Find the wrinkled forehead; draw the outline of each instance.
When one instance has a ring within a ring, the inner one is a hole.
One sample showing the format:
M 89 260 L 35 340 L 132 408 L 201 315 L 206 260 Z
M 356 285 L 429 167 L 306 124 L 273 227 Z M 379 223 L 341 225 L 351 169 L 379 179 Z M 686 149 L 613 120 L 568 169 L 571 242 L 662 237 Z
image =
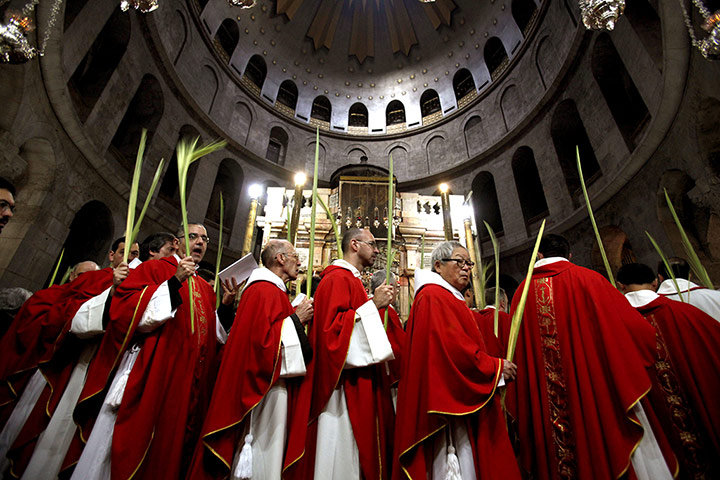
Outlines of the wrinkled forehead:
M 452 252 L 451 257 L 456 258 L 470 259 L 469 258 L 469 254 L 467 250 L 465 248 L 461 247 L 455 247 Z
M 207 235 L 207 231 L 202 225 L 198 225 L 192 224 L 188 226 L 188 232 L 191 233 L 196 233 L 202 235 Z
M 0 200 L 4 200 L 11 204 L 14 204 L 14 198 L 12 194 L 9 190 L 0 188 Z

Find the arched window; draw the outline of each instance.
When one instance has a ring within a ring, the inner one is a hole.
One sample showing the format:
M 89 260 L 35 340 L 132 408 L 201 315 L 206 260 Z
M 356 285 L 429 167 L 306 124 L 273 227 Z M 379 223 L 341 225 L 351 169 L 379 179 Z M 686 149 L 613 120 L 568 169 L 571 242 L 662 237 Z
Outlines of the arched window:
M 219 53 L 226 63 L 228 64 L 239 41 L 239 29 L 236 21 L 231 19 L 225 19 L 218 29 L 214 38 L 214 42 Z
M 529 29 L 535 16 L 537 10 L 537 6 L 533 0 L 512 0 L 511 10 L 513 18 L 518 27 L 522 32 L 524 37 L 526 37 Z
M 468 157 L 472 157 L 481 151 L 487 140 L 485 132 L 482 123 L 481 117 L 475 115 L 468 120 L 464 128 L 464 134 L 468 156 Z
M 122 167 L 127 171 L 129 179 L 133 170 L 142 129 L 147 128 L 146 151 L 149 150 L 154 134 L 162 116 L 164 108 L 163 92 L 159 82 L 154 76 L 147 74 L 143 78 L 122 119 L 110 144 L 109 149 L 118 159 Z
M 65 32 L 79 14 L 84 7 L 88 2 L 88 0 L 68 0 L 65 6 L 64 24 L 64 28 Z
M 577 166 L 576 146 L 578 146 L 586 185 L 590 184 L 602 175 L 600 168 L 574 101 L 570 99 L 558 103 L 551 120 L 551 135 L 568 190 L 573 202 L 576 207 L 580 205 L 581 188 Z
M 216 175 L 210 200 L 206 214 L 206 219 L 219 227 L 220 219 L 220 193 L 222 192 L 224 206 L 223 227 L 224 234 L 229 233 L 234 222 L 235 217 L 239 200 L 238 193 L 243 191 L 243 183 L 244 177 L 242 169 L 234 159 L 226 158 L 220 164 Z
M 265 158 L 279 165 L 284 165 L 288 142 L 288 136 L 284 129 L 280 127 L 273 127 L 270 132 Z
M 263 58 L 259 55 L 253 55 L 248 62 L 242 79 L 244 84 L 250 87 L 258 96 L 262 88 L 267 72 L 266 64 Z
M 298 90 L 296 84 L 291 80 L 286 80 L 281 83 L 279 88 L 276 100 L 276 103 L 284 106 L 291 110 L 293 116 L 297 105 L 298 95 Z
M 359 102 L 353 104 L 350 108 L 349 112 L 348 125 L 349 127 L 367 129 L 368 125 L 368 111 L 365 105 Z
M 512 159 L 512 169 L 524 219 L 526 224 L 530 224 L 548 215 L 548 209 L 543 188 L 532 149 L 526 146 L 523 146 L 517 149 Z
M 489 72 L 493 81 L 499 77 L 506 67 L 509 61 L 507 53 L 501 40 L 496 37 L 491 37 L 484 46 L 484 59 Z
M 404 105 L 399 100 L 394 100 L 390 102 L 386 108 L 386 125 L 388 126 L 398 124 L 404 124 L 406 120 L 405 115 L 405 110 Z
M 166 168 L 163 180 L 160 186 L 159 195 L 171 203 L 176 204 L 179 200 L 179 186 L 177 166 L 176 145 L 173 145 L 173 153 L 170 162 Z M 197 146 L 202 145 L 202 138 L 195 127 L 189 125 L 185 125 L 180 128 L 177 140 L 193 141 L 196 138 L 198 138 Z M 190 166 L 188 171 L 187 184 L 188 190 L 192 184 L 198 164 L 198 162 L 193 162 Z
M 102 267 L 106 260 L 106 256 L 113 240 L 114 226 L 111 210 L 101 201 L 93 200 L 82 206 L 75 215 L 71 223 L 68 235 L 63 245 L 64 253 L 58 269 L 58 273 L 55 283 L 59 283 L 67 269 L 82 261 L 93 261 Z M 48 284 L 52 276 L 52 271 L 47 280 Z
M 472 188 L 473 194 L 471 198 L 476 219 L 476 225 L 482 226 L 484 220 L 492 227 L 496 235 L 499 236 L 503 234 L 503 225 L 495 183 L 492 174 L 488 172 L 480 172 L 475 178 L 472 183 Z M 489 238 L 487 231 L 484 226 L 479 228 L 483 240 Z
M 315 98 L 312 105 L 311 114 L 311 119 L 313 119 L 324 123 L 320 123 L 319 125 L 328 129 L 331 117 L 332 107 L 330 102 L 326 97 L 321 95 Z
M 425 124 L 424 118 L 441 111 L 441 106 L 439 96 L 437 92 L 433 89 L 429 89 L 424 91 L 421 97 L 420 101 L 421 113 L 424 121 L 422 122 Z
M 130 36 L 130 17 L 117 8 L 110 17 L 86 54 L 75 70 L 68 83 L 68 90 L 81 122 L 85 122 L 96 104 L 126 51 Z
M 631 2 L 627 2 L 624 14 L 629 21 L 633 29 L 638 36 L 645 49 L 659 70 L 663 68 L 662 61 L 663 57 L 662 44 L 661 21 L 655 9 L 647 0 L 636 0 Z
M 469 70 L 464 68 L 459 70 L 456 73 L 453 78 L 453 88 L 458 104 L 460 104 L 460 100 L 472 93 L 477 94 L 474 80 Z
M 650 114 L 645 103 L 627 71 L 608 33 L 602 33 L 598 35 L 592 54 L 591 67 L 593 76 L 598 84 L 617 126 L 628 148 L 632 152 L 636 146 L 636 142 L 650 119 Z

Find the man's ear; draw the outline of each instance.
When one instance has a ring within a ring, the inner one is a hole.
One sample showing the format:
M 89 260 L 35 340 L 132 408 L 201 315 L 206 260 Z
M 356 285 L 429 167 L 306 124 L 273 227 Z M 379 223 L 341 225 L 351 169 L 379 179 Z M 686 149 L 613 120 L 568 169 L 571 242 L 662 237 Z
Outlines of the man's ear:
M 537 256 L 538 261 L 539 259 L 543 259 L 544 257 L 544 256 L 540 251 L 539 253 L 538 251 Z
M 657 280 L 661 283 L 666 280 L 661 274 L 658 274 L 657 276 Z
M 656 278 L 652 283 L 652 287 L 654 291 L 657 291 L 658 287 L 658 279 Z
M 571 260 L 572 258 L 572 253 L 569 253 L 568 256 L 568 260 Z
M 623 294 L 626 293 L 627 293 L 627 285 L 624 284 L 618 281 L 617 283 L 617 287 Z

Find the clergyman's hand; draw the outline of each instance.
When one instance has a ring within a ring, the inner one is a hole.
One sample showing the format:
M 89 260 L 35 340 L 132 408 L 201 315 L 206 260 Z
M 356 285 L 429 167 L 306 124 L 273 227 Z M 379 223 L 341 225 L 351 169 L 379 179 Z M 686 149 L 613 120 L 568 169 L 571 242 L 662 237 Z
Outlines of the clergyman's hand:
M 311 321 L 313 316 L 314 311 L 313 300 L 306 297 L 296 308 L 295 313 L 298 317 L 301 323 L 301 324 L 305 325 Z
M 506 382 L 514 381 L 517 373 L 517 365 L 512 362 L 508 360 L 503 359 L 502 362 L 503 362 L 502 373 L 504 378 Z
M 195 264 L 191 256 L 187 256 L 180 261 L 176 271 L 175 276 L 181 283 L 191 276 L 192 276 L 195 271 Z
M 373 301 L 378 309 L 384 308 L 388 306 L 392 301 L 394 296 L 394 286 L 385 284 L 376 288 L 375 293 L 374 291 Z
M 223 291 L 222 304 L 227 306 L 233 303 L 240 289 L 240 287 L 234 277 L 230 277 L 232 278 L 224 280 L 221 283 Z
M 123 262 L 113 269 L 113 286 L 116 287 L 120 285 L 127 277 L 129 274 L 129 265 L 125 262 Z

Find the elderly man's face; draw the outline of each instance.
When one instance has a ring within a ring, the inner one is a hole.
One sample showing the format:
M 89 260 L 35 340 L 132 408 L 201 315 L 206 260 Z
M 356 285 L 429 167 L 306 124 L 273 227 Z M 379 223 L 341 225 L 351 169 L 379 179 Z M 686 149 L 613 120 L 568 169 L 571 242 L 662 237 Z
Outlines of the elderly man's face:
M 89 261 L 85 261 L 78 264 L 71 272 L 70 276 L 68 277 L 68 281 L 71 282 L 76 279 L 80 275 L 91 271 L 95 271 L 99 270 L 99 266 L 95 262 Z
M 184 252 L 185 248 L 185 243 L 184 239 L 181 240 L 180 245 L 182 254 L 191 256 L 196 264 L 199 264 L 203 259 L 207 249 L 209 240 L 206 229 L 200 225 L 191 225 L 188 226 L 189 253 Z
M 0 189 L 0 232 L 14 214 L 15 203 L 14 198 L 12 194 L 9 190 L 5 189 Z
M 299 269 L 301 265 L 298 254 L 293 246 L 288 242 L 284 253 L 280 254 L 284 256 L 285 262 L 282 267 L 284 272 L 288 275 L 291 280 L 295 280 L 298 275 Z
M 469 254 L 465 248 L 461 247 L 456 247 L 450 256 L 446 261 L 437 261 L 434 266 L 438 274 L 451 285 L 460 291 L 467 286 L 470 280 L 471 270 Z

